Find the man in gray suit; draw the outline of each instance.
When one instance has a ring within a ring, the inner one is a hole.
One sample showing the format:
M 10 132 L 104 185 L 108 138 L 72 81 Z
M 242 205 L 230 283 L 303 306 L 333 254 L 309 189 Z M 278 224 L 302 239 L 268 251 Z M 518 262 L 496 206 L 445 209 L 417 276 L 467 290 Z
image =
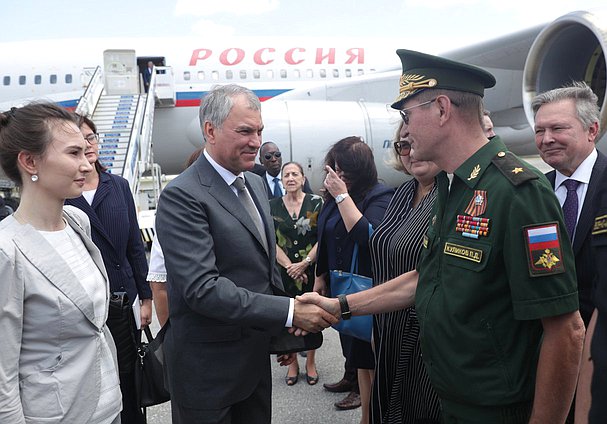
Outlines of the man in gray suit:
M 259 176 L 247 171 L 253 168 L 260 144 L 263 127 L 259 99 L 249 90 L 233 84 L 214 88 L 201 102 L 200 120 L 206 144 L 205 150 L 196 162 L 168 185 L 161 194 L 156 220 L 157 234 L 164 253 L 168 277 L 170 323 L 165 338 L 166 359 L 174 423 L 269 423 L 271 419 L 271 377 L 269 357 L 270 336 L 284 332 L 286 326 L 316 333 L 337 321 L 335 317 L 317 307 L 275 294 L 282 293 L 283 288 L 276 262 L 276 246 L 274 230 L 264 183 Z M 279 356 L 279 361 L 286 365 L 295 357 L 291 354 Z

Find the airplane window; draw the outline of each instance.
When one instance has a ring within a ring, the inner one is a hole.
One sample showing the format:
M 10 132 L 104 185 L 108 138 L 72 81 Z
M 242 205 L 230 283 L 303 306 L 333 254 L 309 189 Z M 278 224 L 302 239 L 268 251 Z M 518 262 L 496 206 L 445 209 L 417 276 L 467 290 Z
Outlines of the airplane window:
M 364 75 L 364 70 L 360 68 L 358 70 L 358 75 Z
M 199 80 L 203 80 L 205 79 L 205 75 L 204 71 L 198 71 L 198 78 Z
M 34 83 L 37 85 L 40 85 L 41 83 L 42 78 L 41 75 L 35 75 L 34 79 Z
M 267 77 L 270 79 L 274 79 L 274 71 L 272 70 L 267 70 Z
M 300 70 L 296 69 L 294 71 L 294 77 L 297 78 L 301 78 L 301 74 Z
M 259 79 L 260 77 L 260 71 L 258 70 L 254 70 L 253 72 L 253 76 L 255 79 Z
M 281 69 L 280 72 L 280 77 L 283 78 L 287 78 L 287 71 L 285 69 Z
M 184 71 L 184 76 L 183 74 L 184 80 L 189 81 L 191 77 L 191 75 L 189 71 Z
M 348 78 L 352 76 L 352 73 L 350 69 L 346 69 L 345 72 L 346 77 L 348 77 Z
M 320 77 L 322 78 L 326 78 L 326 71 L 325 69 L 321 69 L 320 72 Z
M 57 75 L 55 74 L 51 74 L 50 77 L 50 83 L 52 84 L 56 84 L 57 82 Z
M 19 77 L 19 85 L 25 85 L 26 81 L 26 76 L 22 75 L 20 76 Z
M 313 70 L 311 69 L 307 69 L 306 73 L 306 77 L 309 78 L 313 78 Z
M 337 69 L 333 69 L 333 77 L 335 78 L 339 78 L 339 70 Z
M 231 70 L 226 70 L 226 79 L 232 79 L 233 77 L 233 71 Z
M 72 76 L 72 74 L 66 74 L 65 77 L 65 83 L 67 84 L 71 84 L 73 79 Z
M 6 85 L 10 85 L 10 76 L 4 76 L 3 79 L 3 85 L 8 86 Z
M 212 71 L 212 79 L 214 80 L 218 80 L 219 78 L 219 76 L 218 71 Z
M 245 79 L 247 78 L 247 74 L 246 70 L 241 70 L 239 74 L 241 79 Z

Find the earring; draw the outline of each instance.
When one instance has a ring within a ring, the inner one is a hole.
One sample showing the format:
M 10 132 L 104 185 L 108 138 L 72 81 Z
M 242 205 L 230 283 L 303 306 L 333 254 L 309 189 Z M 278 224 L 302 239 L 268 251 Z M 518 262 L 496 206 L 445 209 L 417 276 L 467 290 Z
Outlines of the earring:
M 39 178 L 37 174 L 33 174 L 32 176 L 31 174 L 31 178 L 32 182 L 37 182 Z

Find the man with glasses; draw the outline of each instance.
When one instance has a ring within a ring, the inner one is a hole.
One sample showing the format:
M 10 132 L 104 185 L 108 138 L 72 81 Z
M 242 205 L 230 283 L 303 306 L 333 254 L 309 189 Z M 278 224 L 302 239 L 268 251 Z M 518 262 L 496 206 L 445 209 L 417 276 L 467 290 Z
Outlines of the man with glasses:
M 579 313 L 574 261 L 560 206 L 546 178 L 538 171 L 509 152 L 497 135 L 490 143 L 483 130 L 483 91 L 496 85 L 494 76 L 479 68 L 441 58 L 407 50 L 397 50 L 403 65 L 399 96 L 391 107 L 400 110 L 404 123 L 400 136 L 411 143 L 411 155 L 414 159 L 432 161 L 445 171 L 437 176 L 439 193 L 418 267 L 419 278 L 415 299 L 420 324 L 424 360 L 433 385 L 441 398 L 445 422 L 528 423 L 563 423 L 574 394 L 584 332 Z
M 266 142 L 261 145 L 259 152 L 259 160 L 261 164 L 260 166 L 256 164 L 252 172 L 260 175 L 265 183 L 267 189 L 268 199 L 282 197 L 285 193 L 284 187 L 281 180 L 282 154 L 277 145 L 272 142 Z M 306 178 L 303 189 L 304 193 L 312 193 L 308 182 Z

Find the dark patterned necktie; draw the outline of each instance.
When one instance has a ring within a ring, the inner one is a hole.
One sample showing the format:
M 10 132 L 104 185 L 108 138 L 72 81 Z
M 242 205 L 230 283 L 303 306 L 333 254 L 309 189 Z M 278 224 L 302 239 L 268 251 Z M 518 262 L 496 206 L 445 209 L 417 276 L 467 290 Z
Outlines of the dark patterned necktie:
M 576 224 L 578 212 L 578 197 L 576 192 L 579 182 L 575 180 L 571 179 L 566 179 L 562 184 L 566 187 L 567 191 L 566 199 L 562 207 L 567 231 L 571 240 L 573 240 L 573 236 Z
M 274 183 L 273 197 L 275 198 L 282 197 L 283 194 L 279 184 L 280 180 L 278 177 L 274 177 L 273 181 Z

